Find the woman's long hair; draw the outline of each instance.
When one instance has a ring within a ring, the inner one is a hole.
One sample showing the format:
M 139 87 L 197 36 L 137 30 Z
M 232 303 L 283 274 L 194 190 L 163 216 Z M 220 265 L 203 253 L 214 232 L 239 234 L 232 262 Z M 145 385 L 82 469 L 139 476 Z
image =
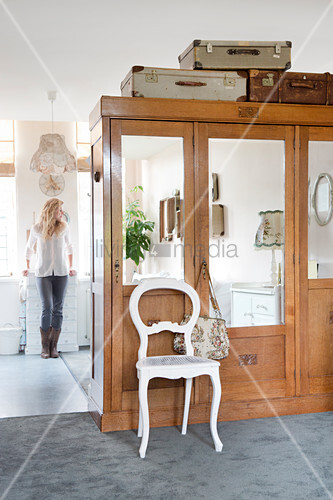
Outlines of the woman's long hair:
M 50 239 L 54 233 L 58 236 L 61 231 L 62 231 L 66 224 L 62 221 L 58 221 L 54 219 L 54 212 L 63 205 L 63 201 L 56 198 L 52 198 L 45 202 L 40 215 L 39 225 L 39 229 L 43 236 L 45 240 Z

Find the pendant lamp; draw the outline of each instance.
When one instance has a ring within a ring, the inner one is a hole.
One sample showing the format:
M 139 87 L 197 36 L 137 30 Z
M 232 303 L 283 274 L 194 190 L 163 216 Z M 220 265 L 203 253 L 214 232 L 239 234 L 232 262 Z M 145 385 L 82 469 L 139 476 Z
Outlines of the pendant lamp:
M 40 144 L 38 149 L 33 156 L 30 165 L 30 169 L 36 172 L 40 172 L 44 174 L 61 174 L 67 172 L 76 171 L 76 160 L 73 154 L 68 149 L 65 143 L 65 136 L 53 133 L 53 104 L 56 98 L 56 91 L 50 91 L 48 94 L 48 98 L 51 103 L 52 125 L 52 133 L 43 135 L 40 138 Z

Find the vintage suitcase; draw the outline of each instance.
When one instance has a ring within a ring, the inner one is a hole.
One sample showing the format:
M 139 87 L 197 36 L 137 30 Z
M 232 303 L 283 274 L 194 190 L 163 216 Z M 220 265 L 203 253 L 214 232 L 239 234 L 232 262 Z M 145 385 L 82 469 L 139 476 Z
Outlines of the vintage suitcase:
M 175 69 L 158 68 L 139 66 L 133 66 L 121 84 L 121 96 L 144 97 L 173 98 L 180 99 L 222 100 L 235 101 L 246 101 L 247 97 L 247 72 L 238 72 L 230 71 L 226 72 L 198 71 Z
M 249 70 L 248 93 L 249 101 L 260 102 L 276 102 L 284 103 L 333 105 L 333 83 L 332 76 L 328 73 L 323 74 L 317 73 L 307 73 L 271 71 Z
M 269 42 L 261 41 L 224 41 L 194 40 L 192 44 L 178 57 L 181 69 L 214 70 L 247 69 L 251 68 L 256 69 L 279 69 L 286 70 L 291 67 L 291 42 L 287 41 L 273 41 Z

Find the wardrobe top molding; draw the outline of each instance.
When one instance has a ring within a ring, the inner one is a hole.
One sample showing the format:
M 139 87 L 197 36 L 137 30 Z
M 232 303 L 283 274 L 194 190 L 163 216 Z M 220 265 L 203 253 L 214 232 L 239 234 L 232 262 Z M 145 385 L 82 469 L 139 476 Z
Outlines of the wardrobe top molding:
M 291 125 L 333 126 L 333 106 L 319 105 L 286 104 L 225 101 L 209 101 L 174 99 L 129 97 L 102 96 L 91 113 L 89 119 L 90 130 L 92 130 L 98 121 L 104 117 L 123 119 L 135 119 L 152 120 L 173 121 L 241 123 L 249 123 Z

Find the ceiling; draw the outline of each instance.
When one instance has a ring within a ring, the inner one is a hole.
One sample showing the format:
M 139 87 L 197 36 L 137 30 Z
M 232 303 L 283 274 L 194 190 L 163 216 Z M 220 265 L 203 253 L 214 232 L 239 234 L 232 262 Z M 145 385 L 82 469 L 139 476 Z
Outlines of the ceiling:
M 178 55 L 195 39 L 230 40 L 292 40 L 292 71 L 333 72 L 333 0 L 211 0 L 207 2 L 203 0 L 129 0 L 125 1 L 105 0 L 0 0 L 0 119 L 35 120 L 51 120 L 51 106 L 46 95 L 49 90 L 57 90 L 57 98 L 54 104 L 54 121 L 87 121 L 90 113 L 101 95 L 120 95 L 120 83 L 133 65 L 178 68 Z

